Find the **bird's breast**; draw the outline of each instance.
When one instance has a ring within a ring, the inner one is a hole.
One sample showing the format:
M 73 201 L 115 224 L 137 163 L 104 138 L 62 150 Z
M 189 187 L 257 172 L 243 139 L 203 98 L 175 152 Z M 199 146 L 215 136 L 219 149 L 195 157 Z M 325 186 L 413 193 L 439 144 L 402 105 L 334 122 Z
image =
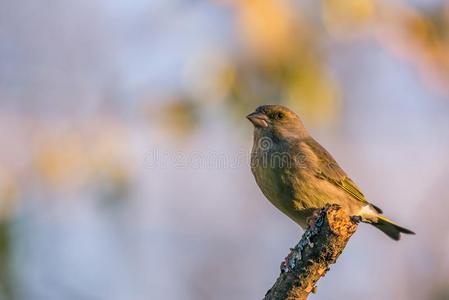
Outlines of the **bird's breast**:
M 277 156 L 279 152 L 273 150 L 271 151 L 263 151 L 257 150 L 252 152 L 251 164 L 251 168 L 256 181 L 262 192 L 272 204 L 282 211 L 293 208 L 293 203 L 292 194 L 293 188 L 289 183 L 289 177 L 288 162 Z
M 324 206 L 321 202 L 322 198 L 318 196 L 317 190 L 320 190 L 315 185 L 317 182 L 310 178 L 303 161 L 297 161 L 291 151 L 274 148 L 263 151 L 257 148 L 253 148 L 251 159 L 251 168 L 256 181 L 262 192 L 271 203 L 281 211 L 292 219 L 302 227 L 306 226 L 306 218 L 311 215 L 314 209 Z M 289 154 L 284 156 L 285 152 Z

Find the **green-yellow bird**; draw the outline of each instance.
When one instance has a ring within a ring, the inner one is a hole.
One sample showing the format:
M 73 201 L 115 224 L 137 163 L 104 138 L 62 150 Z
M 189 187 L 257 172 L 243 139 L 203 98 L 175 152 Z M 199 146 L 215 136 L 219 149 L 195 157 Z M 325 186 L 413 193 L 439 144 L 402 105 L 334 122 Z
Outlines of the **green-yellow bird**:
M 264 105 L 259 107 L 247 117 L 254 125 L 254 141 L 251 159 L 251 168 L 257 183 L 263 193 L 271 203 L 303 228 L 307 228 L 307 220 L 314 212 L 328 204 L 337 204 L 344 208 L 350 216 L 358 216 L 362 221 L 373 225 L 395 240 L 400 240 L 400 233 L 409 234 L 415 234 L 410 230 L 399 226 L 382 215 L 382 210 L 368 201 L 356 185 L 346 174 L 330 154 L 317 141 L 312 138 L 304 126 L 298 115 L 286 107 L 278 105 Z

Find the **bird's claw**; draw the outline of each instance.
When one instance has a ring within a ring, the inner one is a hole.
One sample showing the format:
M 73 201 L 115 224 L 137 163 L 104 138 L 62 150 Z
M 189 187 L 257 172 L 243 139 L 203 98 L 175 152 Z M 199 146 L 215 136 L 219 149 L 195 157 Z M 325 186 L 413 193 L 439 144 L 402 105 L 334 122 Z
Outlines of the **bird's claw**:
M 355 223 L 360 223 L 362 221 L 362 217 L 360 216 L 351 216 L 351 220 Z
M 309 228 L 313 228 L 315 225 L 318 218 L 320 214 L 320 209 L 315 209 L 317 210 L 313 210 L 312 215 L 306 219 L 308 220 L 306 221 Z

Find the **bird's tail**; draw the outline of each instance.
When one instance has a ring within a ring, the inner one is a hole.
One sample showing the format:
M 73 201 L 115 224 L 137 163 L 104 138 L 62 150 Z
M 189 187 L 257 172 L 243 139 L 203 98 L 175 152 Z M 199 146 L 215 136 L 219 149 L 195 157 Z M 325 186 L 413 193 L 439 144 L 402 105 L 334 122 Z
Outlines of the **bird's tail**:
M 386 234 L 391 238 L 395 240 L 399 240 L 400 238 L 400 233 L 409 234 L 415 234 L 414 232 L 410 230 L 400 226 L 387 218 L 381 215 L 377 215 L 377 220 L 373 221 L 375 220 L 368 222 L 370 223 L 380 230 Z

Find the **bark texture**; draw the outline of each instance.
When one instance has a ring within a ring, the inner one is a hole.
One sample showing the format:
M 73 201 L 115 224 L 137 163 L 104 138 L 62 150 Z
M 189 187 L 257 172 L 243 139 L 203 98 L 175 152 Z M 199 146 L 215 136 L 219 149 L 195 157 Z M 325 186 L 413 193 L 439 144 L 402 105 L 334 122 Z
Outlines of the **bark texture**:
M 329 269 L 331 264 L 335 263 L 337 258 L 342 252 L 350 238 L 357 228 L 357 221 L 349 216 L 337 205 L 328 205 L 320 211 L 314 225 L 306 230 L 298 244 L 292 249 L 290 253 L 281 265 L 281 273 L 271 289 L 266 294 L 264 300 L 302 300 L 307 299 L 308 295 L 316 290 L 316 283 Z

